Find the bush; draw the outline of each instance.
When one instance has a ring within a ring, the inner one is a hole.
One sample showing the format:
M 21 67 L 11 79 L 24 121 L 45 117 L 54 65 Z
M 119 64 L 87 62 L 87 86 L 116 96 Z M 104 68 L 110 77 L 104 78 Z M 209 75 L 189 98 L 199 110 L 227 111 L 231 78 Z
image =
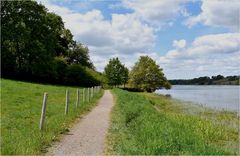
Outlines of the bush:
M 98 73 L 94 71 L 80 65 L 69 65 L 66 69 L 66 73 L 64 79 L 64 83 L 70 85 L 75 85 L 89 87 L 98 85 L 102 84 L 101 83 Z M 96 76 L 97 74 L 98 76 Z

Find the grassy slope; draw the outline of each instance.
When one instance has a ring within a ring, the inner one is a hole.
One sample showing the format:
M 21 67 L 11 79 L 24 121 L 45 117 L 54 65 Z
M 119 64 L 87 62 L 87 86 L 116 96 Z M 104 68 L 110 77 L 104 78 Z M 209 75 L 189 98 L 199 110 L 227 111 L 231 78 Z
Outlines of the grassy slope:
M 233 80 L 231 81 L 225 78 L 225 79 L 213 81 L 213 84 L 220 85 L 240 85 L 240 81 L 238 80 Z
M 80 115 L 88 111 L 95 105 L 97 100 L 102 96 L 102 92 L 93 98 L 90 103 L 85 102 L 84 104 L 82 101 L 82 88 L 81 90 L 80 101 L 80 105 L 78 109 L 76 109 L 75 101 L 76 99 L 76 88 L 71 87 L 57 86 L 35 84 L 1 79 L 1 150 L 2 154 L 12 155 L 21 154 L 28 155 L 39 154 L 45 151 L 45 149 L 49 146 L 51 142 L 59 139 L 59 134 L 67 131 L 71 123 L 73 123 L 77 117 L 80 117 Z M 43 93 L 48 91 L 48 96 L 45 127 L 44 132 L 40 132 L 38 126 L 41 112 Z M 69 99 L 69 111 L 68 115 L 64 115 L 65 103 L 65 91 L 68 87 L 70 96 Z
M 207 114 L 203 120 L 202 116 L 204 115 L 198 116 L 194 108 L 187 110 L 186 107 L 164 97 L 158 96 L 151 94 L 140 94 L 114 89 L 113 91 L 117 102 L 112 113 L 112 122 L 107 141 L 109 146 L 108 147 L 105 154 L 142 154 L 147 155 L 170 154 L 219 154 L 217 155 L 226 154 L 232 154 L 237 153 L 237 147 L 238 133 L 237 128 L 226 127 L 226 125 L 216 124 L 205 118 L 208 118 Z M 230 113 L 228 116 L 230 121 L 231 118 L 237 123 L 239 120 Z M 230 146 L 235 146 L 232 148 L 227 148 L 227 144 Z

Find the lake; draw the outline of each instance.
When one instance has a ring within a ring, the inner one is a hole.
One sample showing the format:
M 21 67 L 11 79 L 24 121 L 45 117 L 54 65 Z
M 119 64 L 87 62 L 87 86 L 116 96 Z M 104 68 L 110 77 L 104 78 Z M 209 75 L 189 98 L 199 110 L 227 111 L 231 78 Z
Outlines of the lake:
M 156 91 L 156 93 L 164 95 L 169 94 L 173 98 L 174 98 L 195 103 L 195 104 L 199 104 L 216 109 L 218 109 L 222 110 L 222 109 L 230 111 L 239 112 L 239 101 L 240 95 L 239 90 L 240 92 L 240 86 L 224 85 L 207 85 L 209 86 L 203 85 L 174 85 L 173 84 L 172 89 L 168 90 L 162 89 Z

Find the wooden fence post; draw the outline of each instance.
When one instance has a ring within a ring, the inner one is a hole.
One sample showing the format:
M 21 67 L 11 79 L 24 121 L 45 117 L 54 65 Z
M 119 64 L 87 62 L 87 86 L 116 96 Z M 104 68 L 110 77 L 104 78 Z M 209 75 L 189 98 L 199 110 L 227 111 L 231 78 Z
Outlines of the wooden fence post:
M 94 97 L 94 87 L 92 87 L 92 97 Z
M 65 116 L 68 112 L 68 108 L 69 96 L 68 90 L 66 90 L 66 95 L 65 108 Z
M 88 103 L 90 100 L 90 89 L 88 87 Z
M 44 93 L 43 101 L 42 105 L 42 109 L 41 114 L 40 122 L 39 126 L 40 130 L 43 130 L 45 118 L 46 113 L 46 109 L 48 94 L 46 93 Z
M 77 89 L 77 96 L 76 103 L 76 107 L 78 107 L 79 99 L 79 89 Z
M 85 88 L 83 88 L 83 102 L 85 102 Z

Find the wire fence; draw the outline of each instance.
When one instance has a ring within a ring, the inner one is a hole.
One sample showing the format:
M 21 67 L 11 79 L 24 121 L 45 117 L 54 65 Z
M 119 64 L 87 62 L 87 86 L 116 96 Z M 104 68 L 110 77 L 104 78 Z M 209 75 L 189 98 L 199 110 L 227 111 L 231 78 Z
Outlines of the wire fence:
M 89 102 L 101 91 L 102 87 L 100 86 L 93 86 L 95 87 L 87 88 L 83 88 L 82 90 L 82 94 L 80 94 L 81 89 L 76 88 L 76 108 L 78 108 L 80 103 L 83 102 Z M 48 96 L 50 96 L 46 91 L 43 96 L 43 98 L 41 114 L 39 125 L 39 129 L 43 131 L 45 119 L 46 115 L 47 103 Z M 66 89 L 65 100 L 65 115 L 69 114 L 68 113 L 69 107 L 69 91 L 70 90 Z M 82 97 L 79 96 L 82 95 Z

